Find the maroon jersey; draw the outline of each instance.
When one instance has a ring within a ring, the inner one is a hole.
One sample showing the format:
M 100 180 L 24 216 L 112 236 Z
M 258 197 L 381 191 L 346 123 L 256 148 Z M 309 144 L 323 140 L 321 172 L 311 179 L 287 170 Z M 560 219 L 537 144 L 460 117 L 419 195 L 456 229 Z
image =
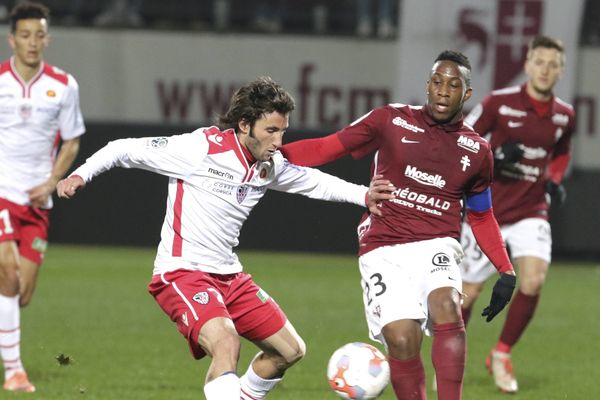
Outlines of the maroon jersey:
M 570 152 L 570 140 L 574 129 L 575 115 L 572 106 L 555 97 L 546 115 L 538 116 L 524 85 L 494 91 L 469 113 L 464 121 L 473 127 L 476 132 L 489 139 L 493 151 L 507 142 L 520 142 L 524 151 L 524 157 L 510 169 L 503 169 L 496 172 L 492 190 L 492 201 L 495 215 L 500 225 L 516 222 L 525 218 L 536 217 L 547 219 L 548 204 L 546 200 L 544 187 L 547 168 L 552 159 Z
M 375 109 L 357 121 L 337 133 L 343 145 L 357 159 L 376 150 L 372 173 L 382 175 L 397 187 L 395 199 L 381 203 L 384 217 L 371 216 L 359 226 L 359 256 L 380 246 L 419 241 L 442 237 L 459 237 L 462 203 L 462 196 L 482 192 L 490 185 L 492 177 L 493 159 L 488 143 L 461 121 L 453 124 L 439 124 L 432 120 L 426 113 L 424 108 L 398 104 L 394 104 Z

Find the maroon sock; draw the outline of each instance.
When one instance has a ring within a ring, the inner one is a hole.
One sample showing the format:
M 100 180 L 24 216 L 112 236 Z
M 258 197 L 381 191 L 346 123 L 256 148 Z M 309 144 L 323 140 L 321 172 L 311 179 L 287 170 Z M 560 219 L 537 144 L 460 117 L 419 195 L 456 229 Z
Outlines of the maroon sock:
M 461 310 L 462 318 L 463 320 L 465 328 L 466 327 L 469 321 L 471 316 L 472 306 L 467 308 L 462 307 Z
M 460 400 L 462 396 L 462 387 L 466 358 L 466 337 L 464 323 L 461 321 L 456 323 L 438 324 L 433 326 L 432 360 L 436 373 L 437 388 L 439 400 Z
M 500 336 L 500 341 L 510 346 L 515 345 L 533 317 L 535 311 L 539 300 L 539 295 L 529 296 L 524 294 L 520 291 L 518 291 L 511 303 L 509 308 L 504 326 Z
M 406 360 L 398 360 L 388 355 L 388 360 L 390 367 L 390 377 L 393 389 L 398 400 L 426 400 L 425 373 L 423 365 L 420 356 Z

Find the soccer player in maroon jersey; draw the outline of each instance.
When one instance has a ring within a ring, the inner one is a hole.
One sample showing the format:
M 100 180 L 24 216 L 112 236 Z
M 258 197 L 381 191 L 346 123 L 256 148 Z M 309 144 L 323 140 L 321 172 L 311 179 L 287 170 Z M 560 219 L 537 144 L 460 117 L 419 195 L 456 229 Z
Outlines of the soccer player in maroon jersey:
M 432 358 L 436 374 L 439 399 L 456 400 L 461 398 L 466 349 L 465 331 L 460 308 L 462 287 L 459 266 L 463 253 L 459 241 L 463 197 L 466 196 L 467 215 L 480 245 L 500 273 L 489 306 L 482 312 L 489 322 L 511 299 L 516 277 L 491 207 L 490 183 L 492 179 L 493 157 L 488 143 L 462 121 L 462 104 L 471 97 L 470 64 L 466 56 L 458 52 L 444 51 L 435 60 L 427 82 L 427 105 L 417 107 L 401 104 L 392 104 L 375 109 L 340 131 L 323 138 L 304 140 L 284 145 L 283 152 L 290 161 L 302 165 L 319 165 L 349 154 L 356 158 L 374 153 L 373 174 L 387 178 L 394 186 L 395 198 L 380 203 L 381 216 L 366 214 L 358 227 L 359 260 L 366 316 L 371 338 L 385 344 L 390 365 L 392 386 L 398 399 L 426 399 L 425 376 L 420 354 L 423 332 L 433 335 Z
M 478 132 L 488 138 L 494 154 L 496 167 L 492 199 L 494 211 L 520 276 L 519 288 L 509 309 L 499 340 L 486 360 L 486 365 L 494 377 L 496 385 L 503 391 L 513 393 L 519 390 L 510 359 L 511 350 L 525 330 L 535 311 L 551 258 L 551 232 L 548 218 L 549 198 L 560 205 L 565 199 L 565 192 L 561 182 L 570 159 L 570 141 L 576 119 L 572 107 L 553 95 L 553 88 L 561 77 L 565 62 L 564 50 L 561 42 L 553 38 L 542 36 L 534 39 L 530 44 L 524 68 L 528 78 L 526 84 L 494 91 L 472 110 L 465 120 Z M 461 265 L 465 297 L 463 305 L 463 316 L 467 324 L 472 307 L 486 280 L 494 270 L 474 242 L 468 224 L 465 224 L 461 239 L 465 252 L 465 259 Z

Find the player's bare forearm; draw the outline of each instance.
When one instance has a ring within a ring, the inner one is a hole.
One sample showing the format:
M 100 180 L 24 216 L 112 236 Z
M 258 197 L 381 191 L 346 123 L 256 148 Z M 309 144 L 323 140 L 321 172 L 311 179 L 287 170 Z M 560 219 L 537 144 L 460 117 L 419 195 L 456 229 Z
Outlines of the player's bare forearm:
M 60 180 L 56 186 L 57 194 L 60 198 L 71 199 L 76 193 L 79 189 L 85 186 L 85 181 L 80 176 L 76 175 L 71 175 L 70 177 Z
M 74 138 L 76 139 L 67 140 L 62 143 L 61 148 L 56 158 L 51 175 L 47 181 L 30 189 L 28 192 L 31 204 L 36 207 L 44 207 L 55 188 L 57 183 L 65 174 L 71 166 L 77 155 L 79 150 L 79 138 Z
M 371 213 L 378 216 L 382 216 L 382 213 L 380 209 L 382 201 L 389 200 L 395 198 L 393 191 L 397 189 L 388 179 L 384 179 L 382 175 L 374 175 L 370 184 L 367 196 L 367 205 Z
M 80 141 L 78 137 L 74 139 L 66 140 L 62 144 L 54 165 L 50 179 L 53 181 L 54 185 L 63 177 L 72 165 L 79 151 L 80 145 Z

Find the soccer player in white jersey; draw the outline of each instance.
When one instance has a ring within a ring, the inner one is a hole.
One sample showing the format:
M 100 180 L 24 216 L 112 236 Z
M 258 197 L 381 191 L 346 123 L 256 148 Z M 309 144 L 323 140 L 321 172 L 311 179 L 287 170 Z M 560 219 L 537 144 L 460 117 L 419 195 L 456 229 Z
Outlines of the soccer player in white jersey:
M 51 196 L 57 183 L 69 169 L 79 150 L 79 138 L 85 130 L 79 104 L 78 85 L 72 76 L 44 62 L 43 55 L 49 40 L 48 28 L 49 10 L 39 3 L 24 3 L 18 5 L 11 11 L 9 43 L 14 52 L 13 56 L 0 65 L 0 348 L 5 374 L 4 390 L 32 392 L 36 389 L 29 381 L 20 357 L 20 307 L 29 304 L 34 291 L 39 270 L 47 244 L 48 216 L 52 203 Z M 57 146 L 62 139 L 62 144 L 56 156 Z
M 237 245 L 240 229 L 251 211 L 268 189 L 301 194 L 313 198 L 364 205 L 368 196 L 370 208 L 377 212 L 376 200 L 389 199 L 393 195 L 377 191 L 376 185 L 387 187 L 389 181 L 381 180 L 371 184 L 373 190 L 347 182 L 314 169 L 299 167 L 288 163 L 278 150 L 295 103 L 289 94 L 269 78 L 261 78 L 242 87 L 234 94 L 228 112 L 220 118 L 220 127 L 201 128 L 191 133 L 167 137 L 123 139 L 112 142 L 93 155 L 69 177 L 59 182 L 57 190 L 60 197 L 69 198 L 95 176 L 113 167 L 138 168 L 149 170 L 169 177 L 167 208 L 149 290 L 165 313 L 173 320 L 188 342 L 193 355 L 197 360 L 208 354 L 212 358 L 204 389 L 207 400 L 263 399 L 282 378 L 285 371 L 304 356 L 305 344 L 276 302 L 245 273 L 233 249 Z M 253 342 L 261 349 L 243 376 L 238 379 L 237 368 L 241 336 Z

